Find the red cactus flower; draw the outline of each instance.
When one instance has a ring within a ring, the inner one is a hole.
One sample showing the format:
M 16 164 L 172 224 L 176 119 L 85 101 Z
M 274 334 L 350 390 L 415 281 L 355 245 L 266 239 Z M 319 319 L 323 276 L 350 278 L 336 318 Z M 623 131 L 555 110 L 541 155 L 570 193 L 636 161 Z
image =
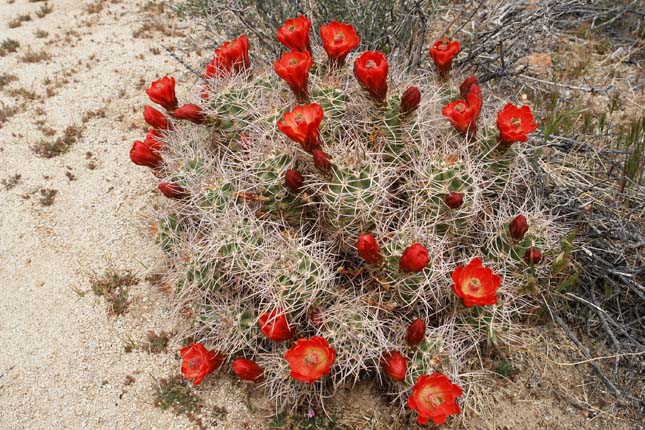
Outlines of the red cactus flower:
M 465 99 L 468 105 L 475 113 L 475 117 L 478 118 L 482 108 L 483 100 L 480 87 L 477 82 L 468 82 L 469 77 L 464 82 L 460 88 L 464 86 L 465 95 L 464 99 Z
M 322 174 L 328 174 L 331 169 L 332 165 L 329 155 L 321 150 L 317 149 L 313 151 L 313 160 L 314 164 Z
M 263 377 L 264 369 L 252 360 L 241 358 L 232 361 L 232 369 L 235 374 L 241 379 L 251 381 L 256 383 L 261 381 Z
M 416 421 L 420 425 L 427 425 L 430 419 L 437 425 L 444 424 L 448 416 L 455 415 L 460 413 L 460 407 L 456 401 L 463 393 L 462 389 L 457 385 L 452 383 L 448 377 L 439 373 L 434 373 L 431 375 L 423 375 L 419 377 L 407 402 L 409 408 L 417 411 L 418 416 Z
M 301 17 L 286 20 L 283 26 L 277 30 L 277 40 L 290 49 L 300 51 L 306 51 L 311 52 L 310 39 L 309 35 L 311 24 L 310 20 L 304 16 L 299 16 Z
M 143 114 L 145 121 L 153 128 L 166 130 L 171 128 L 170 124 L 167 119 L 165 115 L 158 110 L 150 106 L 145 106 Z
M 409 324 L 406 334 L 405 340 L 407 344 L 411 347 L 417 347 L 425 338 L 426 328 L 426 324 L 424 320 L 420 318 L 417 318 Z
M 419 106 L 421 98 L 420 90 L 416 86 L 411 86 L 404 92 L 401 98 L 400 109 L 400 113 L 403 115 L 408 115 L 415 111 Z
M 320 149 L 319 128 L 323 118 L 323 109 L 316 103 L 303 106 L 298 106 L 289 112 L 285 112 L 281 120 L 278 120 L 277 124 L 279 129 L 292 140 L 301 144 L 304 150 L 311 153 L 316 149 Z
M 358 236 L 357 244 L 357 248 L 359 256 L 369 264 L 378 265 L 383 261 L 383 256 L 380 247 L 376 241 L 375 237 L 371 234 L 367 233 L 364 233 Z
M 523 260 L 527 263 L 525 264 L 532 265 L 538 264 L 540 263 L 542 259 L 542 255 L 540 251 L 536 248 L 535 247 L 531 247 L 526 250 L 526 251 L 523 257 Z
M 357 58 L 354 63 L 354 75 L 362 86 L 379 102 L 383 102 L 386 98 L 388 86 L 387 82 L 388 70 L 389 66 L 386 58 L 383 53 L 376 51 L 366 51 Z
M 166 110 L 171 111 L 176 107 L 178 103 L 175 94 L 175 81 L 174 77 L 167 77 L 167 76 L 152 82 L 151 86 L 145 90 L 146 93 L 152 102 L 156 103 L 164 107 Z
M 299 171 L 290 169 L 285 172 L 285 185 L 290 191 L 297 194 L 304 183 L 304 179 L 302 175 Z
M 183 199 L 189 195 L 187 191 L 182 187 L 173 183 L 169 183 L 163 182 L 158 185 L 158 188 L 166 197 L 174 199 Z
M 470 92 L 471 88 L 475 85 L 479 86 L 477 77 L 473 76 L 469 76 L 471 77 L 466 78 L 460 86 L 460 94 L 461 98 L 465 100 Z
M 492 269 L 483 267 L 481 259 L 475 257 L 466 267 L 458 266 L 452 274 L 453 283 L 452 288 L 456 295 L 462 299 L 466 307 L 490 305 L 496 304 L 498 299 L 497 294 L 497 290 L 501 284 L 501 278 L 493 273 Z
M 330 369 L 334 362 L 336 354 L 336 351 L 330 347 L 328 343 L 323 337 L 318 336 L 314 336 L 308 339 L 298 339 L 295 345 L 285 353 L 285 358 L 289 365 L 291 370 L 291 377 L 296 380 L 311 384 L 323 376 L 330 373 Z
M 454 128 L 461 133 L 465 134 L 469 132 L 473 134 L 476 129 L 476 123 L 478 112 L 473 109 L 463 100 L 459 100 L 446 104 L 442 109 L 442 114 L 447 117 Z
M 512 238 L 518 241 L 523 239 L 525 234 L 528 230 L 528 225 L 526 217 L 524 215 L 520 214 L 512 220 L 509 224 L 509 232 Z
M 192 122 L 196 124 L 203 124 L 206 120 L 206 116 L 202 109 L 197 104 L 185 104 L 177 108 L 173 113 L 174 118 L 181 120 L 187 120 Z
M 445 203 L 449 208 L 456 209 L 462 206 L 463 202 L 463 193 L 455 192 L 450 192 L 444 195 L 444 201 Z
M 529 139 L 527 135 L 537 129 L 537 125 L 534 120 L 531 110 L 528 106 L 517 107 L 509 103 L 505 105 L 503 109 L 498 112 L 497 125 L 499 132 L 499 140 L 502 145 L 507 147 L 516 142 L 525 142 Z
M 280 342 L 292 339 L 293 333 L 288 323 L 285 315 L 282 309 L 278 309 L 273 311 L 262 314 L 259 318 L 258 322 L 262 333 L 267 337 L 276 342 Z
M 341 23 L 334 21 L 320 27 L 320 33 L 323 45 L 331 64 L 337 66 L 343 66 L 346 56 L 360 43 L 360 39 L 353 26 L 354 25 Z
M 384 354 L 382 361 L 382 367 L 385 374 L 395 381 L 404 381 L 407 371 L 407 360 L 401 353 L 397 351 L 392 351 Z
M 438 73 L 441 78 L 445 80 L 448 76 L 452 65 L 453 58 L 457 55 L 460 50 L 461 46 L 459 41 L 443 38 L 436 41 L 431 47 L 429 53 L 433 60 Z
M 405 249 L 399 261 L 399 270 L 403 272 L 420 272 L 429 264 L 429 256 L 427 248 L 419 243 L 415 243 Z
M 160 151 L 162 150 L 163 144 L 159 138 L 161 136 L 158 131 L 154 129 L 150 129 L 144 141 L 135 141 L 130 151 L 130 155 L 131 161 L 135 164 L 149 167 L 155 169 L 161 166 L 163 160 L 162 159 Z
M 211 373 L 222 365 L 225 357 L 222 353 L 208 350 L 200 343 L 191 343 L 190 345 L 181 349 L 180 352 L 182 359 L 181 371 L 185 379 L 192 380 L 194 385 L 199 385 L 207 375 Z
M 305 51 L 292 51 L 288 53 L 284 53 L 280 59 L 274 62 L 274 69 L 277 75 L 286 81 L 295 95 L 299 102 L 306 102 L 309 96 L 308 89 L 308 78 L 309 72 L 313 64 L 313 60 L 310 54 Z
M 248 50 L 250 45 L 248 39 L 244 34 L 236 39 L 226 42 L 214 51 L 215 55 L 203 74 L 204 78 L 209 78 L 216 77 L 220 78 L 230 74 L 238 73 L 250 68 L 250 63 Z

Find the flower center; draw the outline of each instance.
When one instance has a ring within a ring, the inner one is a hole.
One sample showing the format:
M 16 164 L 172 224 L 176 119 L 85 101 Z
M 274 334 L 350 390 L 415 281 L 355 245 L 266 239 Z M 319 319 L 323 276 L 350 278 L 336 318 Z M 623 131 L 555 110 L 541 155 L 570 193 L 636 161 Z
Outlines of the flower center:
M 444 399 L 440 396 L 432 393 L 428 395 L 427 400 L 433 407 L 437 407 L 441 405 L 444 401 Z
M 463 103 L 459 103 L 455 106 L 455 110 L 460 113 L 461 113 L 465 112 L 466 108 L 465 104 Z
M 298 125 L 300 125 L 306 123 L 305 119 L 303 114 L 297 114 L 294 119 L 294 122 Z
M 293 66 L 297 64 L 297 60 L 295 59 L 291 59 L 289 62 L 289 64 Z
M 437 48 L 438 50 L 445 51 L 448 49 L 448 45 L 447 41 L 443 40 L 442 40 L 440 44 Z
M 199 367 L 201 360 L 197 359 L 190 360 L 189 363 L 189 367 L 192 369 Z
M 344 40 L 344 36 L 343 32 L 340 32 L 336 34 L 334 38 L 334 42 L 339 43 L 343 41 Z
M 474 278 L 469 281 L 469 288 L 472 290 L 476 291 L 481 287 L 481 283 L 479 279 Z
M 289 25 L 288 29 L 290 30 L 288 31 L 293 31 L 295 30 L 295 26 L 293 25 Z
M 320 360 L 318 356 L 319 355 L 314 352 L 309 352 L 305 355 L 304 362 L 310 365 L 315 365 L 319 364 Z
M 368 69 L 372 69 L 376 67 L 377 66 L 375 61 L 371 60 L 368 60 L 365 65 L 366 68 Z
M 521 120 L 518 118 L 512 118 L 510 122 L 511 124 L 512 125 L 517 128 L 518 127 L 521 125 Z

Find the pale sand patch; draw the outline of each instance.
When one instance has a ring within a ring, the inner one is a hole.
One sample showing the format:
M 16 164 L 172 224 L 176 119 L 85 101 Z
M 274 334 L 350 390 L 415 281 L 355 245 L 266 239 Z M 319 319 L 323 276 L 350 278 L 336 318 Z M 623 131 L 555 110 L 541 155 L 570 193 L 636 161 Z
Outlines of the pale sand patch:
M 21 43 L 18 51 L 0 58 L 0 73 L 13 73 L 19 79 L 0 89 L 0 105 L 24 105 L 23 112 L 11 117 L 0 129 L 0 181 L 20 173 L 20 183 L 8 192 L 0 185 L 0 404 L 0 429 L 189 429 L 195 426 L 186 419 L 152 406 L 152 381 L 178 371 L 177 342 L 174 338 L 167 354 L 125 353 L 126 340 L 144 341 L 147 330 L 173 330 L 168 316 L 169 299 L 143 281 L 132 289 L 134 300 L 129 313 L 120 317 L 107 317 L 105 302 L 89 292 L 82 298 L 73 289 L 89 290 L 88 279 L 93 272 L 100 274 L 110 266 L 144 275 L 163 257 L 142 220 L 149 206 L 159 200 L 151 171 L 133 165 L 127 156 L 132 141 L 144 137 L 144 124 L 141 113 L 146 100 L 142 84 L 164 74 L 174 74 L 179 83 L 179 97 L 189 93 L 188 78 L 170 56 L 150 52 L 161 43 L 172 44 L 174 40 L 152 31 L 153 38 L 133 38 L 132 33 L 151 17 L 142 10 L 143 2 L 103 3 L 100 13 L 88 13 L 87 6 L 100 3 L 68 0 L 49 2 L 54 11 L 40 19 L 34 13 L 44 4 L 18 0 L 10 4 L 3 0 L 0 9 L 0 41 L 8 37 Z M 206 410 L 215 406 L 226 408 L 228 414 L 212 423 L 214 429 L 254 428 L 239 394 L 240 388 L 221 378 L 211 378 L 199 393 L 206 393 Z M 44 137 L 53 140 L 69 125 L 82 125 L 83 137 L 64 155 L 48 159 L 36 157 L 29 147 Z M 52 59 L 27 65 L 19 60 L 29 46 L 33 51 L 46 50 Z M 59 190 L 51 207 L 39 204 L 40 188 Z M 11 88 L 23 88 L 36 93 L 40 98 L 33 101 L 7 94 Z M 6 25 L 16 15 L 30 13 L 33 19 L 12 30 Z M 39 119 L 59 133 L 52 137 L 45 137 L 34 123 Z M 81 119 L 85 112 L 104 109 L 105 118 L 92 118 L 83 126 Z M 35 38 L 36 29 L 49 32 L 47 38 Z M 155 16 L 157 20 L 175 26 L 169 17 Z M 123 385 L 128 374 L 135 378 L 133 385 Z M 43 85 L 45 79 L 66 83 Z M 51 97 L 46 97 L 46 86 L 55 90 Z M 71 182 L 65 174 L 69 171 L 77 178 Z

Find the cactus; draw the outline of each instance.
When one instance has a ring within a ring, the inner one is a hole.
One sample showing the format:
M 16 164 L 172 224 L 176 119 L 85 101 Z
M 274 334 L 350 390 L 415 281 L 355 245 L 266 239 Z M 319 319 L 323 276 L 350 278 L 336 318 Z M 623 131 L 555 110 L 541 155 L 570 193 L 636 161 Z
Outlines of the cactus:
M 405 379 L 391 385 L 394 398 L 404 400 L 420 377 L 436 371 L 447 372 L 455 382 L 473 361 L 468 359 L 481 343 L 512 341 L 517 319 L 532 306 L 532 297 L 524 287 L 549 272 L 545 266 L 521 261 L 529 246 L 548 251 L 559 235 L 532 192 L 527 150 L 522 147 L 498 153 L 505 161 L 501 167 L 491 155 L 491 133 L 484 126 L 479 140 L 476 125 L 483 99 L 474 77 L 462 85 L 462 99 L 443 110 L 458 132 L 439 114 L 441 101 L 454 98 L 451 89 L 436 83 L 434 75 L 411 76 L 380 63 L 378 70 L 364 57 L 358 84 L 349 67 L 356 55 L 338 49 L 325 60 L 319 47 L 311 47 L 315 65 L 305 81 L 296 62 L 281 64 L 283 75 L 295 67 L 288 87 L 269 72 L 249 70 L 248 53 L 230 44 L 226 56 L 219 59 L 222 74 L 211 76 L 202 92 L 201 115 L 193 122 L 172 120 L 172 127 L 161 135 L 163 163 L 140 141 L 132 161 L 154 168 L 159 179 L 182 187 L 158 229 L 158 239 L 174 263 L 178 297 L 190 304 L 196 316 L 190 335 L 230 357 L 252 360 L 264 369 L 263 386 L 280 409 L 323 398 L 340 386 L 382 374 L 381 359 L 388 351 L 402 351 L 409 368 Z M 329 345 L 323 357 L 331 367 L 308 384 L 291 378 L 284 356 L 297 341 L 319 336 Z M 420 317 L 427 321 L 429 333 L 417 346 L 406 346 L 401 335 L 406 322 Z M 530 212 L 530 232 L 519 241 L 510 240 L 507 233 L 510 214 Z M 475 269 L 486 275 L 465 277 L 458 297 L 451 287 L 455 273 Z M 269 337 L 272 332 L 266 316 L 259 330 L 259 317 L 279 314 L 283 338 Z M 499 288 L 499 294 L 477 308 L 477 288 Z M 174 95 L 155 87 L 155 97 L 165 103 L 171 116 L 176 102 Z M 485 266 L 474 264 L 472 269 L 462 267 L 474 257 L 483 257 Z M 370 233 L 363 249 L 357 249 L 359 236 Z M 493 286 L 492 271 L 504 281 Z M 300 46 L 309 46 L 303 34 Z M 465 300 L 471 288 L 475 297 Z

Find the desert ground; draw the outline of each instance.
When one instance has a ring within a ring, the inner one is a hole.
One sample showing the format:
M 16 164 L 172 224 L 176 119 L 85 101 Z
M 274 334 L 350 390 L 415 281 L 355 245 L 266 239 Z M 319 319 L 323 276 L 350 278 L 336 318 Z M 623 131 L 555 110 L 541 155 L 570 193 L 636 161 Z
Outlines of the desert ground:
M 258 397 L 254 408 L 248 404 L 250 388 L 225 377 L 211 378 L 198 388 L 204 413 L 197 418 L 165 411 L 153 405 L 155 381 L 179 372 L 178 348 L 182 340 L 173 338 L 158 352 L 144 346 L 149 332 L 174 332 L 177 322 L 169 317 L 173 303 L 154 278 L 164 258 L 151 233 L 150 208 L 160 201 L 155 181 L 148 171 L 133 165 L 127 155 L 133 140 L 142 138 L 147 128 L 141 114 L 147 100 L 143 89 L 159 76 L 175 74 L 180 95 L 194 94 L 191 75 L 164 50 L 189 30 L 158 5 L 133 1 L 61 1 L 0 0 L 0 42 L 8 38 L 20 44 L 0 55 L 0 304 L 0 430 L 75 429 L 191 429 L 195 428 L 238 429 L 266 429 L 269 410 Z M 465 428 L 530 429 L 631 429 L 644 427 L 606 404 L 586 397 L 588 384 L 596 384 L 586 368 L 556 366 L 556 360 L 569 361 L 574 350 L 562 336 L 555 351 L 542 351 L 555 360 L 543 360 L 538 354 L 519 357 L 517 367 L 527 370 L 511 384 L 499 380 L 488 388 L 497 402 L 489 407 L 497 418 L 483 427 L 464 424 Z M 130 287 L 127 312 L 118 316 L 92 291 L 90 279 L 100 279 L 106 273 L 132 273 L 138 280 Z M 357 407 L 359 396 L 337 415 L 348 423 L 345 428 L 383 428 L 392 417 L 371 399 L 365 408 Z

